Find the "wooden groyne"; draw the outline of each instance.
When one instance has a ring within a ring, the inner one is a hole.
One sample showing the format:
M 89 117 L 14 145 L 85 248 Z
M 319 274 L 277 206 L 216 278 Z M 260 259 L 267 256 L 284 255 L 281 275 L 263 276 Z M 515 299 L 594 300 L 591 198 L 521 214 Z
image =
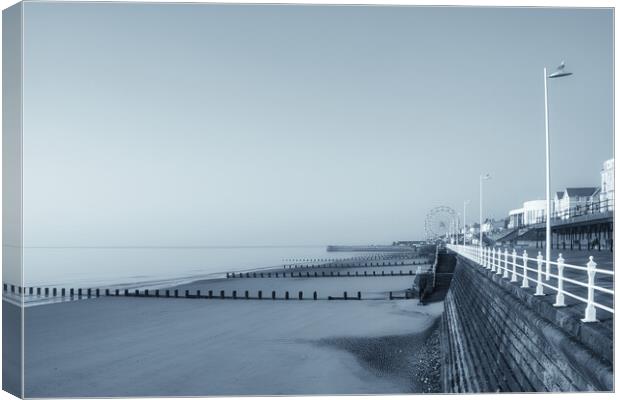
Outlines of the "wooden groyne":
M 360 277 L 364 278 L 373 277 L 404 276 L 410 275 L 411 276 L 415 275 L 414 271 L 412 270 L 405 271 L 401 270 L 396 271 L 392 270 L 387 273 L 383 269 L 379 274 L 376 270 L 369 274 L 369 271 L 353 271 L 355 272 L 349 271 L 344 272 L 338 271 L 320 271 L 320 274 L 318 271 L 294 272 L 265 272 L 227 273 L 226 278 L 321 278 Z
M 336 296 L 330 295 L 325 298 L 321 299 L 317 290 L 310 292 L 299 291 L 295 292 L 286 290 L 266 292 L 262 290 L 251 291 L 247 290 L 242 291 L 234 290 L 213 290 L 149 289 L 112 289 L 90 288 L 49 288 L 31 287 L 23 288 L 18 286 L 3 284 L 7 291 L 22 296 L 32 296 L 38 298 L 51 299 L 55 298 L 66 301 L 106 297 L 142 298 L 185 299 L 226 300 L 309 300 L 315 301 L 324 299 L 329 300 L 386 300 L 409 299 L 414 297 L 412 290 L 391 291 L 383 298 L 375 296 L 371 298 L 363 298 L 361 291 L 348 292 L 343 290 L 343 296 Z

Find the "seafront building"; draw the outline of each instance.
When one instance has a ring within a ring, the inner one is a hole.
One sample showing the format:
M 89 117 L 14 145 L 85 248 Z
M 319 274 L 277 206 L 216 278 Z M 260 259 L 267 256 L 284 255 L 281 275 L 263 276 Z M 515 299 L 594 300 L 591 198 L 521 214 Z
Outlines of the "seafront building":
M 562 219 L 568 219 L 575 214 L 591 210 L 599 203 L 599 198 L 600 188 L 594 187 L 583 187 L 579 188 L 567 188 L 563 191 L 556 193 L 554 200 L 554 217 Z
M 552 203 L 552 218 L 564 220 L 586 213 L 613 211 L 614 191 L 614 159 L 613 158 L 603 162 L 603 167 L 600 172 L 601 176 L 601 187 L 571 187 L 555 193 Z M 544 222 L 546 217 L 546 200 L 531 200 L 523 203 L 521 208 L 514 209 L 509 211 L 507 229 L 514 229 Z
M 613 158 L 604 162 L 603 167 L 601 171 L 601 188 L 600 195 L 601 211 L 613 211 L 614 193 L 614 160 Z
M 523 203 L 521 208 L 511 210 L 509 213 L 509 217 L 508 228 L 512 229 L 541 222 L 544 221 L 546 213 L 546 204 L 545 200 L 531 200 Z

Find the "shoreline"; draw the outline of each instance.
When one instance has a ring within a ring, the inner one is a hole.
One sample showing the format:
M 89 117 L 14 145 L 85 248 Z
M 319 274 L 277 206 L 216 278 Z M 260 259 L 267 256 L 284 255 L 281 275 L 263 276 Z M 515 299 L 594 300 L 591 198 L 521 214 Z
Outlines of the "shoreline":
M 432 371 L 421 372 L 428 365 L 418 358 L 430 349 L 428 342 L 443 312 L 443 301 L 420 306 L 417 300 L 388 300 L 387 291 L 403 291 L 413 286 L 414 275 L 372 277 L 278 278 L 231 278 L 199 280 L 174 287 L 178 290 L 225 290 L 228 294 L 233 290 L 265 291 L 264 299 L 197 299 L 187 298 L 105 296 L 27 308 L 24 312 L 25 326 L 25 384 L 27 397 L 288 395 L 374 394 L 421 393 L 429 390 L 426 384 L 419 376 L 431 376 Z M 343 290 L 350 293 L 361 292 L 364 301 L 329 301 L 328 297 L 341 294 Z M 386 270 L 394 266 L 349 267 L 351 269 Z M 318 302 L 309 297 L 312 290 L 319 290 Z M 298 292 L 305 292 L 304 301 L 293 300 Z M 279 301 L 272 301 L 269 291 L 277 292 Z M 292 293 L 291 300 L 283 300 L 284 291 Z M 343 273 L 347 267 L 330 267 Z
M 290 268 L 290 263 L 264 267 L 252 267 L 241 270 L 217 272 L 212 273 L 178 277 L 167 279 L 160 279 L 137 282 L 98 286 L 83 286 L 82 289 L 97 289 L 113 291 L 117 289 L 121 291 L 128 290 L 159 290 L 163 289 L 192 288 L 202 284 L 211 284 L 228 280 L 231 273 L 241 280 L 240 274 L 250 274 L 259 273 L 266 274 L 299 272 L 332 271 L 354 271 L 379 271 L 384 270 L 388 273 L 396 268 L 396 272 L 403 269 L 407 272 L 413 268 L 414 272 L 418 265 L 408 265 L 401 266 L 397 265 L 391 266 L 381 266 L 365 267 L 360 265 L 366 261 L 353 257 L 344 259 L 330 262 L 316 262 L 308 261 L 309 265 L 299 265 L 295 268 Z M 87 296 L 77 297 L 61 296 L 59 291 L 67 286 L 64 285 L 45 286 L 50 290 L 49 294 L 27 294 L 20 296 L 17 292 L 13 293 L 7 290 L 3 291 L 3 300 L 15 305 L 21 306 L 22 297 L 24 307 L 33 307 L 70 301 L 84 300 Z M 426 259 L 416 253 L 408 261 L 418 261 Z M 345 267 L 335 266 L 344 262 L 348 262 L 354 265 Z M 57 289 L 59 293 L 54 297 L 51 293 L 53 289 Z M 420 264 L 424 267 L 428 264 Z M 255 279 L 251 277 L 245 279 Z

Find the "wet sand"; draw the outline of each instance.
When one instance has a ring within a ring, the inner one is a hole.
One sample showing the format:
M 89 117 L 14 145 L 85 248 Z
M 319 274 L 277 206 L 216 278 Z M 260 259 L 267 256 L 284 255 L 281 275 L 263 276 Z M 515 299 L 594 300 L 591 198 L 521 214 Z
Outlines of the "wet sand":
M 32 397 L 263 395 L 413 393 L 426 391 L 419 378 L 425 346 L 443 309 L 442 303 L 419 306 L 417 300 L 385 300 L 387 291 L 405 291 L 412 286 L 415 276 L 317 278 L 240 278 L 199 281 L 171 289 L 188 290 L 238 291 L 240 297 L 246 289 L 253 292 L 263 289 L 265 300 L 119 297 L 104 297 L 25 308 L 25 396 Z M 345 289 L 352 295 L 358 291 L 371 300 L 320 300 L 330 295 L 341 296 Z M 301 290 L 306 300 L 272 301 L 271 290 L 276 290 L 280 299 L 287 289 L 294 299 Z M 319 291 L 319 301 L 310 300 L 313 289 Z

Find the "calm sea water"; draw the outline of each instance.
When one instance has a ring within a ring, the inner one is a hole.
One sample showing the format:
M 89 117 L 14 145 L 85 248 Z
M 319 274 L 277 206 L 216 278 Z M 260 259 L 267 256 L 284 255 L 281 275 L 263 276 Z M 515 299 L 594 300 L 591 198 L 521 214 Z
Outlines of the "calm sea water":
M 327 252 L 325 246 L 305 246 L 303 247 L 221 247 L 199 248 L 24 248 L 24 286 L 64 286 L 68 287 L 109 286 L 149 287 L 166 286 L 173 283 L 211 277 L 220 277 L 224 272 L 241 271 L 279 266 L 283 264 L 289 259 L 318 259 L 360 257 L 365 253 Z

